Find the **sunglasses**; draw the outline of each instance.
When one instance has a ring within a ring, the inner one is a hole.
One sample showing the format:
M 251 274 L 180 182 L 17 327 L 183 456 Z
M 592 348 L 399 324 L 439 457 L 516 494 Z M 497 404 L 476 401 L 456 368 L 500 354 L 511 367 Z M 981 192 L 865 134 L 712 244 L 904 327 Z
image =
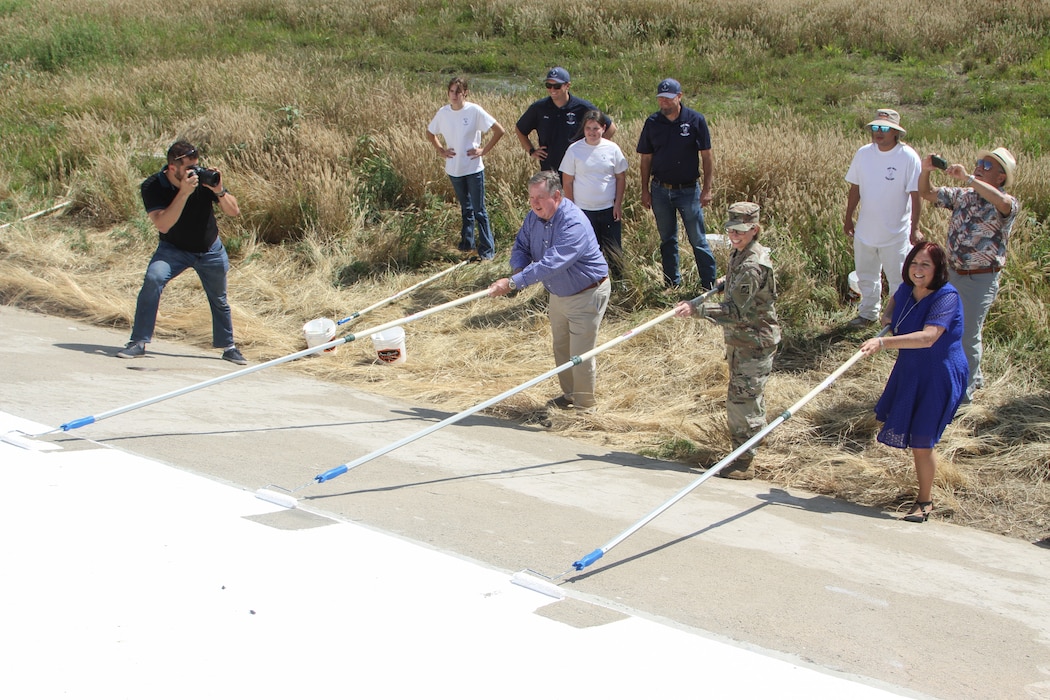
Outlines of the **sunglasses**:
M 992 160 L 984 159 L 980 159 L 976 161 L 976 166 L 981 169 L 985 171 L 990 171 L 994 168 L 994 163 Z
M 182 155 L 175 158 L 174 161 L 178 161 L 185 158 L 192 158 L 198 156 L 198 152 L 195 148 Z
M 885 133 L 891 130 L 892 127 L 884 125 L 871 125 L 871 130 L 874 134 L 878 132 Z
M 557 90 L 562 88 L 564 84 L 560 83 L 544 83 L 544 87 L 549 90 Z

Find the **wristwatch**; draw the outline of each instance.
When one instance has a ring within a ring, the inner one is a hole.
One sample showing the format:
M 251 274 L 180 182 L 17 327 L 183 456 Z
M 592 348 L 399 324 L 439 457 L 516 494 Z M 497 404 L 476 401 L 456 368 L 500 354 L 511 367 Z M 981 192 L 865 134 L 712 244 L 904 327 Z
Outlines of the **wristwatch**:
M 511 291 L 517 290 L 517 285 L 511 277 L 508 277 L 508 286 Z
M 216 196 L 219 198 L 221 198 L 228 194 L 228 190 L 224 187 L 223 188 Z

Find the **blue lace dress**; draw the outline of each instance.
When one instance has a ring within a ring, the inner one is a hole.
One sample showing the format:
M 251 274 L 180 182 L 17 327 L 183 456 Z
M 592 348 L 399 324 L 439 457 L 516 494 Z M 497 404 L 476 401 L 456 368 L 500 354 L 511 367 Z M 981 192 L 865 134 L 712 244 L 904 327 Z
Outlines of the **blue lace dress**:
M 963 327 L 963 311 L 958 293 L 950 283 L 916 303 L 911 294 L 912 288 L 903 282 L 894 294 L 894 309 L 891 327 L 895 336 L 922 330 L 925 325 L 936 325 L 946 329 L 931 347 L 920 349 L 900 349 L 883 394 L 875 406 L 876 417 L 885 424 L 877 438 L 881 443 L 898 448 L 932 448 L 940 439 L 944 429 L 952 420 L 965 392 L 968 378 L 968 364 L 961 342 Z

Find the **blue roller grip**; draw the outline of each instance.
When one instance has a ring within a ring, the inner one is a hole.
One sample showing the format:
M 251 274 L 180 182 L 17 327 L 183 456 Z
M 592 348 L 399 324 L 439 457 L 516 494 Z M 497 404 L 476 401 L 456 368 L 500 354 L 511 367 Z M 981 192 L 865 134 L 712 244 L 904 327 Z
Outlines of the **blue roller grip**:
M 604 553 L 601 548 L 595 550 L 581 559 L 573 563 L 574 570 L 580 571 L 589 566 L 602 557 Z
M 315 478 L 316 483 L 322 483 L 326 481 L 337 477 L 347 472 L 349 468 L 344 464 L 319 474 Z
M 60 426 L 62 431 L 67 431 L 82 427 L 94 423 L 96 419 L 94 416 L 89 416 L 68 422 Z

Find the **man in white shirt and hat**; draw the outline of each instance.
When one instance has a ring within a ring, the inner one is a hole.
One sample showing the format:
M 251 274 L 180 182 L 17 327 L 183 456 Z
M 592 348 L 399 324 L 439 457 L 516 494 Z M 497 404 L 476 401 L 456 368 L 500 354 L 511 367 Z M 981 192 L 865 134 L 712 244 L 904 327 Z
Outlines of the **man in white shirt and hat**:
M 844 220 L 844 233 L 853 239 L 856 275 L 861 298 L 857 316 L 848 325 L 854 328 L 862 328 L 873 323 L 880 317 L 882 288 L 881 277 L 884 271 L 891 295 L 902 282 L 902 265 L 912 246 L 924 239 L 919 229 L 921 202 L 918 192 L 918 179 L 922 162 L 915 150 L 899 140 L 906 132 L 900 125 L 900 114 L 895 110 L 883 108 L 876 111 L 876 118 L 864 126 L 872 141 L 860 148 L 855 154 L 845 178 L 850 186 Z M 860 210 L 855 223 L 853 218 L 859 204 Z

